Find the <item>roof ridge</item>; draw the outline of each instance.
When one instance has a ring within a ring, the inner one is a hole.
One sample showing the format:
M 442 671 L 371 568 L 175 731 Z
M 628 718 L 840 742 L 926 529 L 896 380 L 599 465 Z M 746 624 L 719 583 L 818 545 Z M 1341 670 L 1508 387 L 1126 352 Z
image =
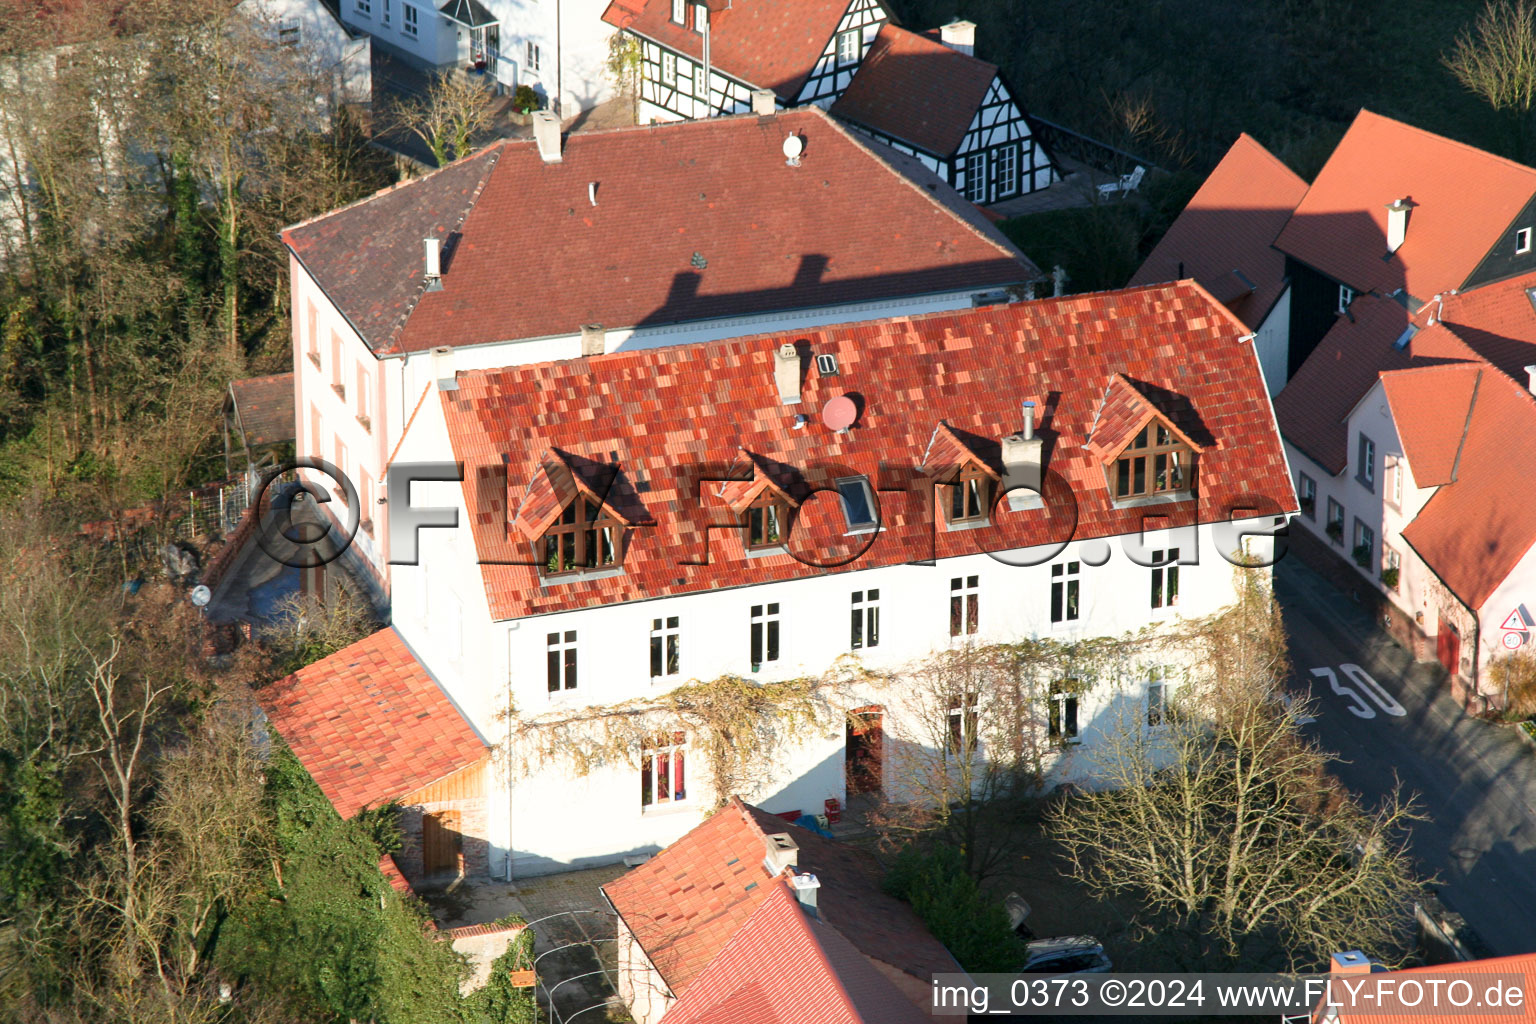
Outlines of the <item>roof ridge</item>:
M 824 121 L 847 139 L 856 144 L 872 157 L 878 165 L 912 191 L 920 195 L 931 205 L 1011 260 L 1018 260 L 1021 255 L 1028 264 L 1034 265 L 1032 259 L 1016 247 L 1012 249 L 999 242 L 963 216 L 940 201 L 936 193 L 918 184 L 871 147 L 879 143 L 865 142 L 858 133 L 846 128 L 819 107 L 813 105 L 807 109 L 816 111 Z
M 483 156 L 489 151 L 503 146 L 508 140 L 497 140 L 462 158 L 431 170 L 420 176 L 404 178 L 364 196 L 342 205 L 331 208 L 307 218 L 287 225 L 280 229 L 279 236 L 285 240 L 288 233 L 297 229 L 309 226 L 364 205 L 391 194 L 396 191 L 416 185 Z
M 445 234 L 450 237 L 461 229 L 474 210 L 486 186 L 501 163 L 500 158 L 506 144 L 498 141 L 480 152 L 487 153 L 494 152 L 485 171 L 481 174 L 461 213 Z M 407 300 L 404 307 L 391 328 L 380 337 L 378 348 L 386 350 L 393 347 L 427 291 L 428 284 L 424 275 L 417 282 L 414 292 Z
M 991 68 L 996 75 L 1000 70 L 998 65 L 970 54 L 964 53 L 942 42 L 927 35 L 887 21 L 882 25 L 877 37 L 888 29 L 896 33 L 902 33 L 906 35 L 954 56 Z
M 1458 471 L 1476 404 L 1483 371 L 1479 368 L 1473 383 L 1472 393 L 1469 399 L 1466 415 L 1456 454 L 1450 470 L 1450 483 L 1454 484 L 1457 480 Z
M 1248 335 L 1251 331 L 1192 279 L 1173 282 L 1160 282 L 1117 289 L 1106 289 L 1033 299 L 1020 299 L 991 309 L 1015 306 L 1046 310 L 1057 306 L 1110 296 L 1116 298 L 1151 291 L 1174 292 L 1181 287 L 1192 286 L 1212 306 L 1223 314 L 1230 325 Z M 499 375 L 521 375 L 551 371 L 565 365 L 583 360 L 602 360 L 609 372 L 620 363 L 658 358 L 656 348 L 635 348 L 613 351 L 598 357 L 575 356 L 538 363 L 516 364 L 457 371 L 460 382 L 487 381 Z M 902 314 L 866 319 L 854 319 L 807 328 L 801 332 L 824 333 L 857 326 L 871 329 L 899 323 L 922 324 L 936 319 L 953 318 L 976 310 L 959 308 Z M 781 327 L 751 334 L 735 336 L 694 343 L 688 348 L 706 350 L 712 346 L 745 345 L 767 338 L 776 338 L 794 332 Z
M 1350 128 L 1363 117 L 1369 117 L 1426 137 L 1444 142 L 1486 159 L 1526 173 L 1536 179 L 1536 168 L 1510 159 L 1453 138 L 1446 136 L 1371 110 L 1362 106 Z M 1350 129 L 1346 129 L 1346 138 Z
M 1259 153 L 1278 168 L 1306 187 L 1310 184 L 1300 175 L 1248 132 L 1242 131 L 1229 149 L 1228 153 L 1245 139 L 1260 152 Z

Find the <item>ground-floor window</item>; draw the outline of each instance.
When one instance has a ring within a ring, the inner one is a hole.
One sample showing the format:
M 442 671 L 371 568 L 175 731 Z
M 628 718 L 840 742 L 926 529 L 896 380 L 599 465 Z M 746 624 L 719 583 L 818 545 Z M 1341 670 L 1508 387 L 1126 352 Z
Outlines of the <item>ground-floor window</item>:
M 974 754 L 978 744 L 979 704 L 979 693 L 969 692 L 962 695 L 957 695 L 950 700 L 948 715 L 948 742 L 947 755 L 954 757 L 969 757 Z
M 1078 712 L 1079 708 L 1076 680 L 1062 680 L 1052 691 L 1049 698 L 1048 719 L 1048 735 L 1050 739 L 1060 741 L 1075 739 L 1079 734 Z
M 686 800 L 686 737 L 683 731 L 661 734 L 642 742 L 641 772 L 642 808 L 675 803 Z
M 1154 666 L 1149 670 L 1147 698 L 1147 724 L 1151 727 L 1156 727 L 1164 724 L 1170 720 L 1168 670 L 1162 666 Z

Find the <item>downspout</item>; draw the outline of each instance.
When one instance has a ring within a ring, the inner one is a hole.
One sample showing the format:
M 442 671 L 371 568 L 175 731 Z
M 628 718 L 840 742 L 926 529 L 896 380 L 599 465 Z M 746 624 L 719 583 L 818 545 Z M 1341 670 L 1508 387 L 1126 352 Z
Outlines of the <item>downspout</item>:
M 711 77 L 710 30 L 710 11 L 708 5 L 701 3 L 696 6 L 695 10 L 702 13 L 703 18 L 702 43 L 703 80 L 704 98 L 706 109 L 705 117 L 713 117 L 712 92 L 710 82 Z
M 510 884 L 513 880 L 513 813 L 512 758 L 514 729 L 513 712 L 513 678 L 511 642 L 511 633 L 518 628 L 518 623 L 515 619 L 508 627 L 507 706 L 507 730 L 504 768 L 506 775 L 508 821 L 506 830 L 507 844 L 505 870 L 505 881 Z
M 556 0 L 555 6 L 556 30 L 556 85 L 555 112 L 564 119 L 563 100 L 563 50 L 562 27 L 562 9 L 561 0 Z

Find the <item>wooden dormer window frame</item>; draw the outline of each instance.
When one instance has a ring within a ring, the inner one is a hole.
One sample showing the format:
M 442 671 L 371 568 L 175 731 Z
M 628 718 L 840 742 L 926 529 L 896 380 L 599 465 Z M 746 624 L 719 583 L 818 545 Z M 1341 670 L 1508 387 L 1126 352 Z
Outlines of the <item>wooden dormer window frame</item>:
M 540 574 L 551 577 L 617 567 L 622 563 L 625 524 L 600 502 L 586 493 L 580 493 L 565 507 L 559 519 L 543 533 L 538 549 Z
M 778 549 L 785 545 L 790 529 L 790 504 L 772 488 L 765 488 L 742 513 L 744 546 L 750 551 Z
M 944 485 L 946 519 L 949 524 L 956 525 L 986 522 L 990 518 L 991 476 L 985 468 L 973 462 L 967 462 L 959 470 L 951 482 Z
M 1167 423 L 1157 418 L 1152 418 L 1145 423 L 1138 433 L 1109 466 L 1109 482 L 1112 495 L 1116 501 L 1185 493 L 1192 491 L 1194 470 L 1194 453 L 1190 446 L 1182 442 Z

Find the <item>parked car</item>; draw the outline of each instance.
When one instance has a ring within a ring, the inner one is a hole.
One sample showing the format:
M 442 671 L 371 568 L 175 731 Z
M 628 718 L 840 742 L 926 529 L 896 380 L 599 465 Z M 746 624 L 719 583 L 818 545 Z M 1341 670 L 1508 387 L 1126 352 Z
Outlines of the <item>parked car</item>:
M 1026 959 L 1019 971 L 1026 973 L 1108 973 L 1112 968 L 1112 964 L 1097 939 L 1091 936 L 1065 936 L 1036 940 L 1026 943 Z

